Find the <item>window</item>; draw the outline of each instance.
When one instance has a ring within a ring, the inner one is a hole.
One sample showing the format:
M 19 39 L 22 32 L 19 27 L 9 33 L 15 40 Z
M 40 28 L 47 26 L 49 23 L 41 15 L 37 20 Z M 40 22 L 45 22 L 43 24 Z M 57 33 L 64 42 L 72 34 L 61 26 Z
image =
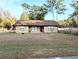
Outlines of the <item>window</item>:
M 24 28 L 20 28 L 21 31 L 24 31 Z
M 26 28 L 22 27 L 21 26 L 20 31 L 25 31 L 25 29 Z
M 55 29 L 53 27 L 49 26 L 48 27 L 48 31 L 53 31 Z
M 36 27 L 32 27 L 32 32 L 36 32 L 37 30 L 37 28 Z

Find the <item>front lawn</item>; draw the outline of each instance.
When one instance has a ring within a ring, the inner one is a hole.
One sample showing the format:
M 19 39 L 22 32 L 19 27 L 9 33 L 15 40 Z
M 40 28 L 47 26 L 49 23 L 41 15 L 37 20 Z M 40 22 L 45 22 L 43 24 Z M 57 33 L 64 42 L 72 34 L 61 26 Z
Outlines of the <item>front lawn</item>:
M 73 35 L 66 34 L 56 33 L 31 33 L 23 34 L 9 33 L 2 33 L 4 34 L 0 34 L 0 59 L 24 59 L 30 57 L 45 57 L 60 56 L 77 56 L 77 47 L 78 49 L 77 44 L 77 40 L 78 42 L 77 38 L 78 40 L 77 36 Z

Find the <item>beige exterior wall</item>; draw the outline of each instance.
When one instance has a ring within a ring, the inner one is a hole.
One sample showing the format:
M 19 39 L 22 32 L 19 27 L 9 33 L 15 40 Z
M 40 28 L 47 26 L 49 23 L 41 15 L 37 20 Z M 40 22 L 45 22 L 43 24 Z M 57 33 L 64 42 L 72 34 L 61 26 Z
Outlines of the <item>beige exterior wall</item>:
M 58 32 L 58 28 L 53 26 L 45 26 L 44 28 L 44 32 Z
M 16 26 L 16 33 L 28 33 L 30 31 L 32 33 L 40 33 L 40 27 L 30 27 L 30 28 L 27 26 Z M 58 28 L 53 26 L 45 26 L 44 28 L 44 32 L 58 32 Z
M 38 27 L 38 32 L 40 32 L 40 27 Z
M 32 33 L 40 33 L 40 27 L 30 27 L 30 28 L 27 26 L 16 26 L 16 33 L 28 33 L 30 31 Z
M 16 26 L 16 33 L 28 33 L 28 31 L 29 31 L 27 26 Z

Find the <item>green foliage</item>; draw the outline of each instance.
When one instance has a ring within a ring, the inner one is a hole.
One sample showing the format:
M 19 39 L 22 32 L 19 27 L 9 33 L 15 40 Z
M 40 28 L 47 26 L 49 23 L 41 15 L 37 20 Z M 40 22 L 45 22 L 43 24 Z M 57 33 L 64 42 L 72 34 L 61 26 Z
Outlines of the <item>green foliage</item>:
M 0 27 L 4 27 L 5 28 L 10 29 L 10 27 L 16 23 L 16 19 L 14 18 L 10 18 L 6 17 L 8 18 L 3 19 L 0 24 Z
M 69 18 L 74 19 L 73 21 L 75 22 L 75 20 L 78 27 L 78 22 L 77 24 L 78 20 L 78 2 L 77 0 L 73 0 L 72 2 L 73 3 L 69 5 L 72 6 L 74 8 L 74 12 L 71 14 Z M 77 19 L 74 18 L 76 18 L 77 16 Z
M 37 6 L 35 5 L 31 6 L 25 3 L 23 4 L 22 5 L 22 6 L 27 13 L 28 13 L 29 17 L 29 19 L 34 20 L 44 20 L 44 17 L 47 12 L 47 11 L 46 7 L 42 6 Z
M 43 4 L 49 9 L 47 10 L 51 12 L 53 16 L 53 21 L 55 17 L 54 16 L 55 11 L 57 14 L 64 14 L 65 9 L 66 11 L 65 7 L 64 2 L 63 4 L 64 0 L 47 0 L 47 4 Z M 57 17 L 57 16 L 56 15 L 56 17 Z
M 54 21 L 54 12 L 56 1 L 57 0 L 47 0 L 47 4 L 44 5 L 48 8 L 48 11 L 52 12 L 53 18 Z
M 4 28 L 10 29 L 11 25 L 11 23 L 9 22 L 5 22 L 4 24 Z
M 3 20 L 3 27 L 6 28 L 10 28 L 11 24 L 9 18 L 7 18 Z
M 73 19 L 67 19 L 59 21 L 58 22 L 61 28 L 62 27 L 77 27 L 76 21 Z
M 0 23 L 0 27 L 2 28 L 6 27 L 4 28 L 9 28 L 10 27 L 16 23 L 16 21 L 15 17 L 12 16 L 9 12 L 5 10 L 1 10 Z
M 25 3 L 23 3 L 22 6 L 23 7 L 26 9 L 29 9 L 30 5 L 29 5 Z
M 72 3 L 73 4 L 69 4 L 76 10 L 74 11 L 78 11 L 78 1 L 77 0 L 73 0 Z
M 2 20 L 0 17 L 0 22 L 1 24 Z
M 67 5 L 64 5 L 64 2 L 63 4 L 64 0 L 57 0 L 55 8 L 56 9 L 56 13 L 59 14 L 64 14 L 64 11 L 66 10 L 65 6 Z
M 29 15 L 27 13 L 23 13 L 21 16 L 20 20 L 29 20 Z
M 73 18 L 72 20 L 72 26 L 74 27 L 78 27 L 78 25 L 77 25 L 75 20 Z
M 59 31 L 59 33 L 70 34 L 74 35 L 78 35 L 78 32 L 69 30 L 61 30 L 63 31 Z

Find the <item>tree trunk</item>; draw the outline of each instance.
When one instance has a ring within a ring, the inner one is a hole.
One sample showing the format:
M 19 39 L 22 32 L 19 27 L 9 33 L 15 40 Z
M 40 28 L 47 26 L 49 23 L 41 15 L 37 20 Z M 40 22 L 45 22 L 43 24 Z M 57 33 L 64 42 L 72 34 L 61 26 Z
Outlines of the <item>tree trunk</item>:
M 58 22 L 58 14 L 56 12 L 56 22 Z M 58 28 L 57 29 L 58 31 Z
M 53 21 L 54 19 L 54 10 L 53 6 L 51 10 L 52 11 Z
M 58 21 L 58 14 L 56 12 L 56 21 Z

